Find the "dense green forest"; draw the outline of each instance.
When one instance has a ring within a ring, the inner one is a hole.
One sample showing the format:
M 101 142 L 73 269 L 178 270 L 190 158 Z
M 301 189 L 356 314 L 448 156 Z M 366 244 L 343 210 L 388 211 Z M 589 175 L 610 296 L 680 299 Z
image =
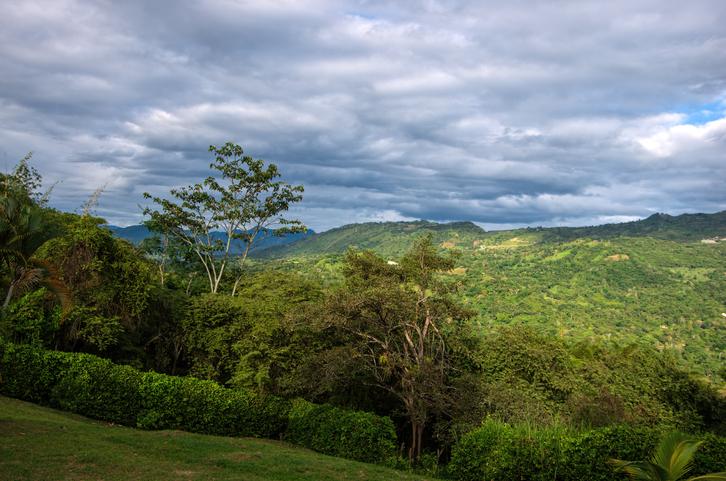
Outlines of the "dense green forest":
M 143 371 L 210 380 L 228 389 L 289 401 L 302 413 L 300 431 L 279 431 L 324 453 L 326 448 L 310 437 L 303 420 L 322 404 L 334 409 L 365 411 L 389 418 L 398 467 L 414 465 L 439 475 L 451 458 L 451 476 L 475 480 L 481 468 L 462 461 L 492 440 L 538 439 L 547 446 L 556 431 L 561 439 L 604 446 L 640 433 L 649 441 L 623 456 L 639 456 L 652 447 L 657 433 L 676 429 L 717 440 L 726 433 L 726 401 L 724 397 L 726 329 L 726 243 L 711 239 L 725 234 L 726 215 L 655 216 L 640 222 L 588 228 L 485 232 L 472 223 L 405 222 L 346 226 L 263 251 L 264 255 L 248 257 L 249 247 L 266 236 L 298 235 L 308 231 L 298 220 L 283 217 L 291 204 L 302 200 L 302 187 L 283 183 L 275 166 L 247 157 L 232 143 L 213 151 L 212 178 L 157 199 L 145 212 L 148 228 L 156 234 L 135 245 L 114 235 L 88 204 L 79 215 L 50 209 L 40 175 L 25 158 L 1 179 L 0 231 L 3 298 L 0 339 L 11 344 L 4 361 L 10 370 L 36 355 L 11 346 L 28 346 L 41 352 L 89 353 L 129 367 L 135 385 L 144 386 Z M 74 408 L 78 405 L 51 382 L 36 401 Z M 27 398 L 21 385 L 4 385 L 0 373 L 0 391 Z M 515 442 L 500 461 L 505 464 L 517 459 Z M 722 469 L 723 458 L 715 454 L 707 469 Z M 246 248 L 230 250 L 231 239 L 237 239 Z M 130 416 L 136 425 L 154 418 Z M 24 376 L 5 374 L 20 383 Z M 250 198 L 248 186 L 260 195 Z

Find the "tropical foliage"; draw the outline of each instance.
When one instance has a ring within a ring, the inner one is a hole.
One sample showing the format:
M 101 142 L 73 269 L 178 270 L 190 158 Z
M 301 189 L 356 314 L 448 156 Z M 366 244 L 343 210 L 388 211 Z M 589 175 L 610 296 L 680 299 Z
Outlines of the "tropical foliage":
M 611 463 L 617 471 L 625 472 L 631 479 L 641 481 L 680 481 L 690 474 L 694 467 L 694 459 L 696 451 L 703 443 L 678 432 L 672 432 L 661 440 L 650 459 L 646 461 L 626 461 L 611 459 Z M 726 472 L 712 473 L 691 477 L 684 481 L 722 481 L 726 480 Z

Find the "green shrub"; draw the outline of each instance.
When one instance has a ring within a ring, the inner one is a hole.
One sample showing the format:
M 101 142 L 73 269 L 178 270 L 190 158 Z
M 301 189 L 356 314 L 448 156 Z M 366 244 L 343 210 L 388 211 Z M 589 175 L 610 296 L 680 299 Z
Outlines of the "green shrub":
M 696 452 L 694 459 L 694 466 L 693 475 L 701 475 L 709 473 L 722 472 L 726 471 L 726 437 L 719 436 L 709 433 L 704 435 L 695 437 L 704 442 Z
M 28 346 L 6 343 L 0 361 L 0 393 L 12 397 L 40 404 L 50 405 L 56 407 L 51 400 L 51 392 L 72 362 L 73 354 L 54 351 L 48 351 Z
M 653 428 L 624 425 L 616 425 L 586 431 L 571 439 L 567 443 L 563 455 L 563 462 L 558 470 L 562 480 L 612 481 L 616 477 L 611 466 L 607 464 L 610 458 L 633 460 L 647 459 L 660 439 L 661 432 Z
M 37 346 L 42 346 L 50 344 L 59 327 L 60 310 L 54 308 L 51 295 L 44 287 L 24 295 L 9 305 L 0 317 L 0 333 L 4 333 L 9 340 L 30 344 Z
M 513 427 L 499 421 L 487 420 L 483 425 L 467 434 L 454 446 L 448 472 L 455 480 L 478 481 L 506 479 L 520 480 L 595 481 L 611 481 L 621 478 L 608 463 L 610 458 L 636 460 L 644 460 L 649 458 L 662 433 L 659 429 L 638 426 L 620 425 L 593 429 L 576 433 L 560 427 L 531 429 L 523 426 Z M 693 474 L 699 474 L 723 471 L 726 467 L 726 438 L 709 433 L 695 438 L 703 439 L 704 443 L 696 453 Z
M 394 426 L 390 419 L 365 412 L 345 410 L 328 405 L 318 405 L 299 399 L 292 402 L 286 440 L 326 454 L 367 462 L 385 462 L 395 456 L 396 444 L 396 436 Z
M 178 429 L 195 432 L 220 435 L 279 437 L 285 430 L 289 408 L 289 403 L 279 398 L 260 396 L 244 391 L 226 389 L 211 381 L 205 381 L 190 377 L 184 378 L 152 373 L 144 373 L 139 391 L 142 407 L 137 423 L 139 427 L 150 429 Z
M 51 392 L 51 403 L 63 409 L 94 418 L 126 425 L 135 425 L 137 414 L 140 408 L 139 395 L 139 385 L 142 374 L 130 366 L 117 365 L 108 360 L 91 355 L 80 354 L 69 354 L 71 361 Z
M 557 479 L 557 472 L 562 456 L 562 443 L 568 438 L 568 431 L 559 425 L 548 428 L 533 429 L 527 425 L 512 426 L 489 418 L 478 428 L 465 435 L 454 447 L 448 471 L 455 479 L 467 480 L 513 479 L 546 480 Z

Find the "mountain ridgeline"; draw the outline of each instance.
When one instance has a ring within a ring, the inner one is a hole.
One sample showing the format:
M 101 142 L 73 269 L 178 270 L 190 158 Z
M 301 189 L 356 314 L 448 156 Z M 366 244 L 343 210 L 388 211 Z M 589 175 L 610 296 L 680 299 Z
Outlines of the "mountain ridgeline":
M 403 222 L 372 222 L 346 225 L 319 233 L 309 230 L 305 233 L 286 234 L 282 236 L 264 235 L 258 239 L 252 249 L 252 255 L 263 258 L 280 258 L 304 255 L 341 254 L 349 248 L 370 249 L 382 255 L 398 257 L 403 254 L 414 239 L 422 235 L 430 234 L 435 242 L 446 248 L 469 246 L 476 242 L 526 238 L 531 243 L 564 242 L 582 238 L 601 240 L 623 237 L 648 237 L 679 242 L 688 242 L 726 239 L 726 210 L 712 214 L 686 214 L 675 216 L 659 213 L 637 221 L 581 227 L 539 227 L 487 232 L 472 222 L 437 223 L 423 220 Z M 153 235 L 144 225 L 134 225 L 126 227 L 107 225 L 114 235 L 136 244 Z M 240 253 L 244 247 L 244 241 L 233 240 L 232 254 Z M 225 242 L 227 237 L 220 232 L 215 236 Z
M 527 238 L 527 243 L 563 242 L 583 238 L 601 240 L 622 237 L 649 237 L 680 242 L 688 242 L 720 238 L 726 238 L 726 211 L 713 214 L 686 214 L 675 216 L 664 214 L 655 214 L 645 219 L 631 222 L 585 227 L 562 227 L 546 228 L 540 227 L 486 232 L 472 222 L 455 222 L 442 224 L 426 221 L 365 223 L 347 225 L 320 233 L 310 235 L 298 240 L 261 250 L 258 255 L 269 258 L 278 258 L 303 255 L 337 254 L 345 252 L 348 248 L 371 249 L 382 255 L 396 257 L 402 255 L 415 237 L 431 233 L 433 241 L 445 248 L 469 247 L 476 243 L 514 239 L 515 243 Z
M 486 234 L 484 230 L 471 222 L 455 222 L 443 224 L 425 221 L 416 221 L 412 222 L 388 222 L 351 224 L 319 233 L 289 244 L 272 248 L 260 253 L 259 257 L 277 258 L 306 255 L 324 255 L 344 253 L 348 248 L 371 249 L 382 255 L 390 257 L 399 257 L 407 250 L 415 239 L 423 235 L 431 234 L 434 242 L 445 247 L 454 247 L 462 245 L 468 245 Z

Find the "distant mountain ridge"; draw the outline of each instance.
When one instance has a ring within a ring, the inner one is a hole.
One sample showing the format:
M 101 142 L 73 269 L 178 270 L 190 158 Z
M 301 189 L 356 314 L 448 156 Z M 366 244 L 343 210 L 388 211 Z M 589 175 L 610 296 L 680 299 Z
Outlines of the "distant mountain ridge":
M 659 213 L 637 221 L 581 227 L 533 227 L 500 231 L 486 231 L 472 222 L 467 221 L 442 223 L 428 221 L 376 222 L 349 224 L 319 233 L 309 230 L 305 233 L 291 234 L 279 237 L 266 236 L 256 241 L 251 252 L 253 256 L 268 258 L 278 258 L 303 255 L 341 254 L 351 247 L 374 250 L 385 256 L 398 257 L 407 250 L 413 239 L 426 234 L 432 235 L 434 242 L 445 248 L 467 247 L 478 241 L 493 237 L 509 238 L 519 236 L 536 237 L 539 242 L 565 242 L 580 238 L 609 239 L 620 237 L 649 237 L 680 242 L 690 242 L 718 238 L 726 238 L 726 210 L 711 214 L 684 214 L 676 216 Z M 126 227 L 106 225 L 115 235 L 137 244 L 152 235 L 144 225 L 134 225 Z M 244 247 L 244 241 L 234 240 L 232 250 L 233 254 L 241 253 Z M 224 233 L 214 233 L 219 239 L 226 240 Z
M 485 234 L 485 230 L 471 222 L 462 222 L 440 223 L 420 220 L 418 221 L 390 222 L 374 222 L 346 225 L 313 235 L 290 244 L 269 249 L 259 254 L 262 257 L 275 258 L 302 255 L 337 254 L 345 252 L 348 248 L 371 249 L 385 256 L 398 257 L 408 250 L 413 240 L 421 235 L 430 234 L 435 243 L 451 248 L 471 243 Z
M 585 237 L 600 239 L 619 237 L 651 237 L 665 240 L 682 241 L 695 241 L 706 238 L 719 237 L 726 237 L 726 211 L 709 214 L 702 213 L 690 214 L 683 214 L 675 216 L 662 213 L 656 213 L 644 219 L 629 222 L 582 227 L 557 227 L 542 229 L 552 236 L 560 237 L 564 240 Z
M 267 235 L 257 238 L 251 248 L 250 252 L 259 252 L 271 248 L 280 246 L 297 241 L 315 233 L 309 229 L 307 232 L 301 233 L 286 234 L 281 236 Z M 112 225 L 105 225 L 115 236 L 129 241 L 135 244 L 139 244 L 145 239 L 155 235 L 144 225 L 134 225 L 125 227 L 121 227 Z M 233 239 L 230 251 L 233 255 L 240 254 L 244 251 L 245 241 L 238 239 Z M 222 232 L 213 232 L 212 237 L 226 242 L 226 234 Z
M 493 237 L 514 237 L 524 235 L 537 238 L 537 242 L 565 242 L 580 238 L 605 239 L 620 237 L 650 237 L 681 242 L 690 242 L 713 238 L 726 238 L 726 210 L 712 214 L 685 214 L 674 216 L 660 213 L 641 220 L 622 223 L 583 227 L 534 227 L 500 231 L 486 231 L 472 222 L 437 223 L 428 221 L 398 222 L 376 222 L 345 225 L 286 244 L 272 247 L 257 254 L 261 257 L 277 258 L 302 255 L 339 254 L 351 247 L 376 250 L 381 255 L 397 257 L 405 252 L 415 237 L 431 233 L 434 242 L 445 248 L 470 247 L 472 243 Z

